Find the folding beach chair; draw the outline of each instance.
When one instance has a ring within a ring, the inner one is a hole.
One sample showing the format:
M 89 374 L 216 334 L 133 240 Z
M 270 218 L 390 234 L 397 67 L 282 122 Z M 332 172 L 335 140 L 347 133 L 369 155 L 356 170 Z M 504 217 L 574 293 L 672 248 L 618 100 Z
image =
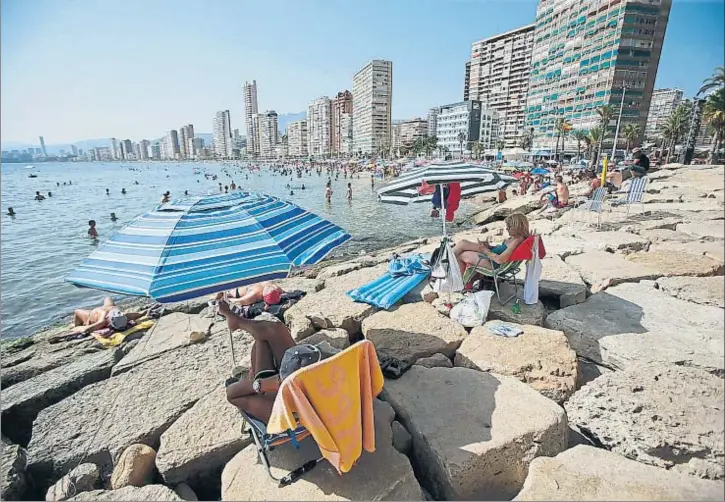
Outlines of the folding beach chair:
M 492 270 L 478 265 L 470 265 L 467 267 L 463 278 L 464 284 L 468 284 L 478 276 L 489 278 L 493 280 L 496 295 L 501 305 L 504 305 L 510 301 L 518 295 L 518 284 L 517 275 L 520 270 L 522 265 L 533 258 L 534 245 L 538 245 L 539 253 L 539 258 L 544 258 L 546 254 L 543 242 L 539 235 L 534 234 L 525 239 L 514 251 L 508 261 Z M 499 286 L 499 282 L 513 280 L 514 288 L 514 292 L 511 296 L 504 300 L 501 299 Z
M 280 479 L 273 476 L 268 457 L 268 453 L 280 446 L 290 443 L 297 450 L 301 441 L 312 435 L 305 427 L 300 426 L 293 430 L 289 430 L 280 434 L 268 434 L 265 423 L 240 409 L 244 422 L 242 426 L 242 433 L 250 435 L 255 443 L 260 460 L 271 479 L 278 482 L 280 487 L 284 487 L 293 483 L 303 475 L 313 469 L 323 458 L 314 459 L 307 462 Z M 228 379 L 224 385 L 228 386 L 237 382 L 238 378 L 233 377 Z
M 601 226 L 601 215 L 604 209 L 604 202 L 606 194 L 606 189 L 603 187 L 598 187 L 592 194 L 591 198 L 579 207 L 579 210 L 586 212 L 590 218 L 592 213 L 597 213 L 597 227 Z
M 638 178 L 634 178 L 631 182 L 628 190 L 624 199 L 610 201 L 610 207 L 625 205 L 627 213 L 627 217 L 629 215 L 630 207 L 635 204 L 640 204 L 641 212 L 644 213 L 644 205 L 643 198 L 647 183 L 647 177 L 642 177 Z

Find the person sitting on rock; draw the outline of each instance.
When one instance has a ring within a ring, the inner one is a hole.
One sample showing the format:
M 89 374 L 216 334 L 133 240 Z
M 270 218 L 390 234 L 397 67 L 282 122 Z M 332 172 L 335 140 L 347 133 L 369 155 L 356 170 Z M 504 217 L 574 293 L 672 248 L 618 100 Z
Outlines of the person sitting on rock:
M 515 250 L 529 235 L 529 223 L 527 217 L 522 213 L 513 213 L 504 219 L 509 238 L 501 244 L 496 246 L 490 246 L 487 240 L 474 242 L 463 240 L 457 243 L 453 249 L 462 273 L 469 264 L 491 270 L 506 262 Z
M 226 390 L 227 401 L 262 422 L 268 423 L 277 393 L 283 380 L 300 368 L 315 363 L 336 353 L 337 349 L 324 342 L 316 345 L 295 343 L 287 326 L 281 322 L 262 320 L 247 319 L 233 312 L 228 302 L 223 299 L 218 302 L 220 314 L 227 318 L 229 331 L 243 330 L 253 337 L 254 341 L 251 351 L 251 360 L 249 374 L 250 378 L 244 379 L 233 377 L 234 382 L 227 385 Z

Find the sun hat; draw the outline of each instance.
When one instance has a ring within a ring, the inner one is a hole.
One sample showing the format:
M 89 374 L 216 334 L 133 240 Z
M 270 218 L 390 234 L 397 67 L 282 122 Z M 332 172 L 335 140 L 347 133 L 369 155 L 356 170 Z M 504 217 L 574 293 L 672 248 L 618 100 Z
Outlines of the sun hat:
M 320 361 L 323 357 L 322 353 L 317 346 L 310 344 L 301 344 L 289 348 L 285 352 L 281 361 L 279 370 L 280 378 L 283 380 L 299 369 L 310 365 Z
M 281 302 L 281 295 L 279 290 L 275 288 L 265 288 L 265 290 L 263 293 L 263 298 L 264 302 L 268 305 L 275 305 Z

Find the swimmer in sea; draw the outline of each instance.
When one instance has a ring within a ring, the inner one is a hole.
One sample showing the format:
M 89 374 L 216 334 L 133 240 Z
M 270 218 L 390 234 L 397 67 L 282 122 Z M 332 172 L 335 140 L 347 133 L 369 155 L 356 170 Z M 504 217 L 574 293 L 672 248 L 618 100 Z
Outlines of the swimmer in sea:
M 96 229 L 96 224 L 95 220 L 91 220 L 87 223 L 89 224 L 89 228 L 87 234 L 90 238 L 97 239 L 98 237 L 98 233 Z
M 110 220 L 114 222 L 118 220 L 118 219 L 114 212 L 111 212 L 110 215 Z
M 292 190 L 290 190 L 290 195 L 293 196 L 294 195 L 294 191 Z
M 52 197 L 52 191 L 51 193 L 49 190 L 48 195 L 49 198 Z
M 168 191 L 162 195 L 161 204 L 168 203 L 170 200 L 170 192 Z
M 190 195 L 188 194 L 188 190 L 185 190 L 184 193 L 185 197 L 186 196 Z
M 353 200 L 352 199 L 352 190 L 351 183 L 348 183 L 347 187 L 346 198 L 349 201 Z
M 60 182 L 56 182 L 57 187 L 59 187 L 60 186 Z
M 302 184 L 301 189 L 304 190 L 305 190 L 305 186 L 306 185 Z
M 121 193 L 125 195 L 127 193 L 125 188 L 124 187 L 121 191 Z
M 9 207 L 7 213 L 8 216 L 14 217 L 16 214 L 13 208 L 11 207 Z
M 36 195 L 34 199 L 38 201 L 46 200 L 45 199 L 45 197 L 38 191 L 36 191 Z
M 106 195 L 110 195 L 110 191 L 107 187 L 106 191 Z

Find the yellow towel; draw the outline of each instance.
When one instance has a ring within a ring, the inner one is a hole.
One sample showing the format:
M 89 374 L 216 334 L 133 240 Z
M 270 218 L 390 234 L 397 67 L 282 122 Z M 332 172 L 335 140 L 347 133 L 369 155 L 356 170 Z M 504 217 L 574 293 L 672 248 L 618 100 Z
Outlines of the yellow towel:
M 125 331 L 115 333 L 109 337 L 104 337 L 94 332 L 93 335 L 95 339 L 105 347 L 114 347 L 119 345 L 124 341 L 126 337 L 136 332 L 148 329 L 155 324 L 155 320 L 149 319 L 138 323 L 133 327 Z
M 383 377 L 374 347 L 370 341 L 364 340 L 329 358 L 299 370 L 285 380 L 279 389 L 267 428 L 268 433 L 281 433 L 297 427 L 296 413 L 300 424 L 308 429 L 324 456 L 341 474 L 350 470 L 362 453 L 362 448 L 369 452 L 375 451 L 375 432 L 373 408 L 373 400 L 383 389 Z

